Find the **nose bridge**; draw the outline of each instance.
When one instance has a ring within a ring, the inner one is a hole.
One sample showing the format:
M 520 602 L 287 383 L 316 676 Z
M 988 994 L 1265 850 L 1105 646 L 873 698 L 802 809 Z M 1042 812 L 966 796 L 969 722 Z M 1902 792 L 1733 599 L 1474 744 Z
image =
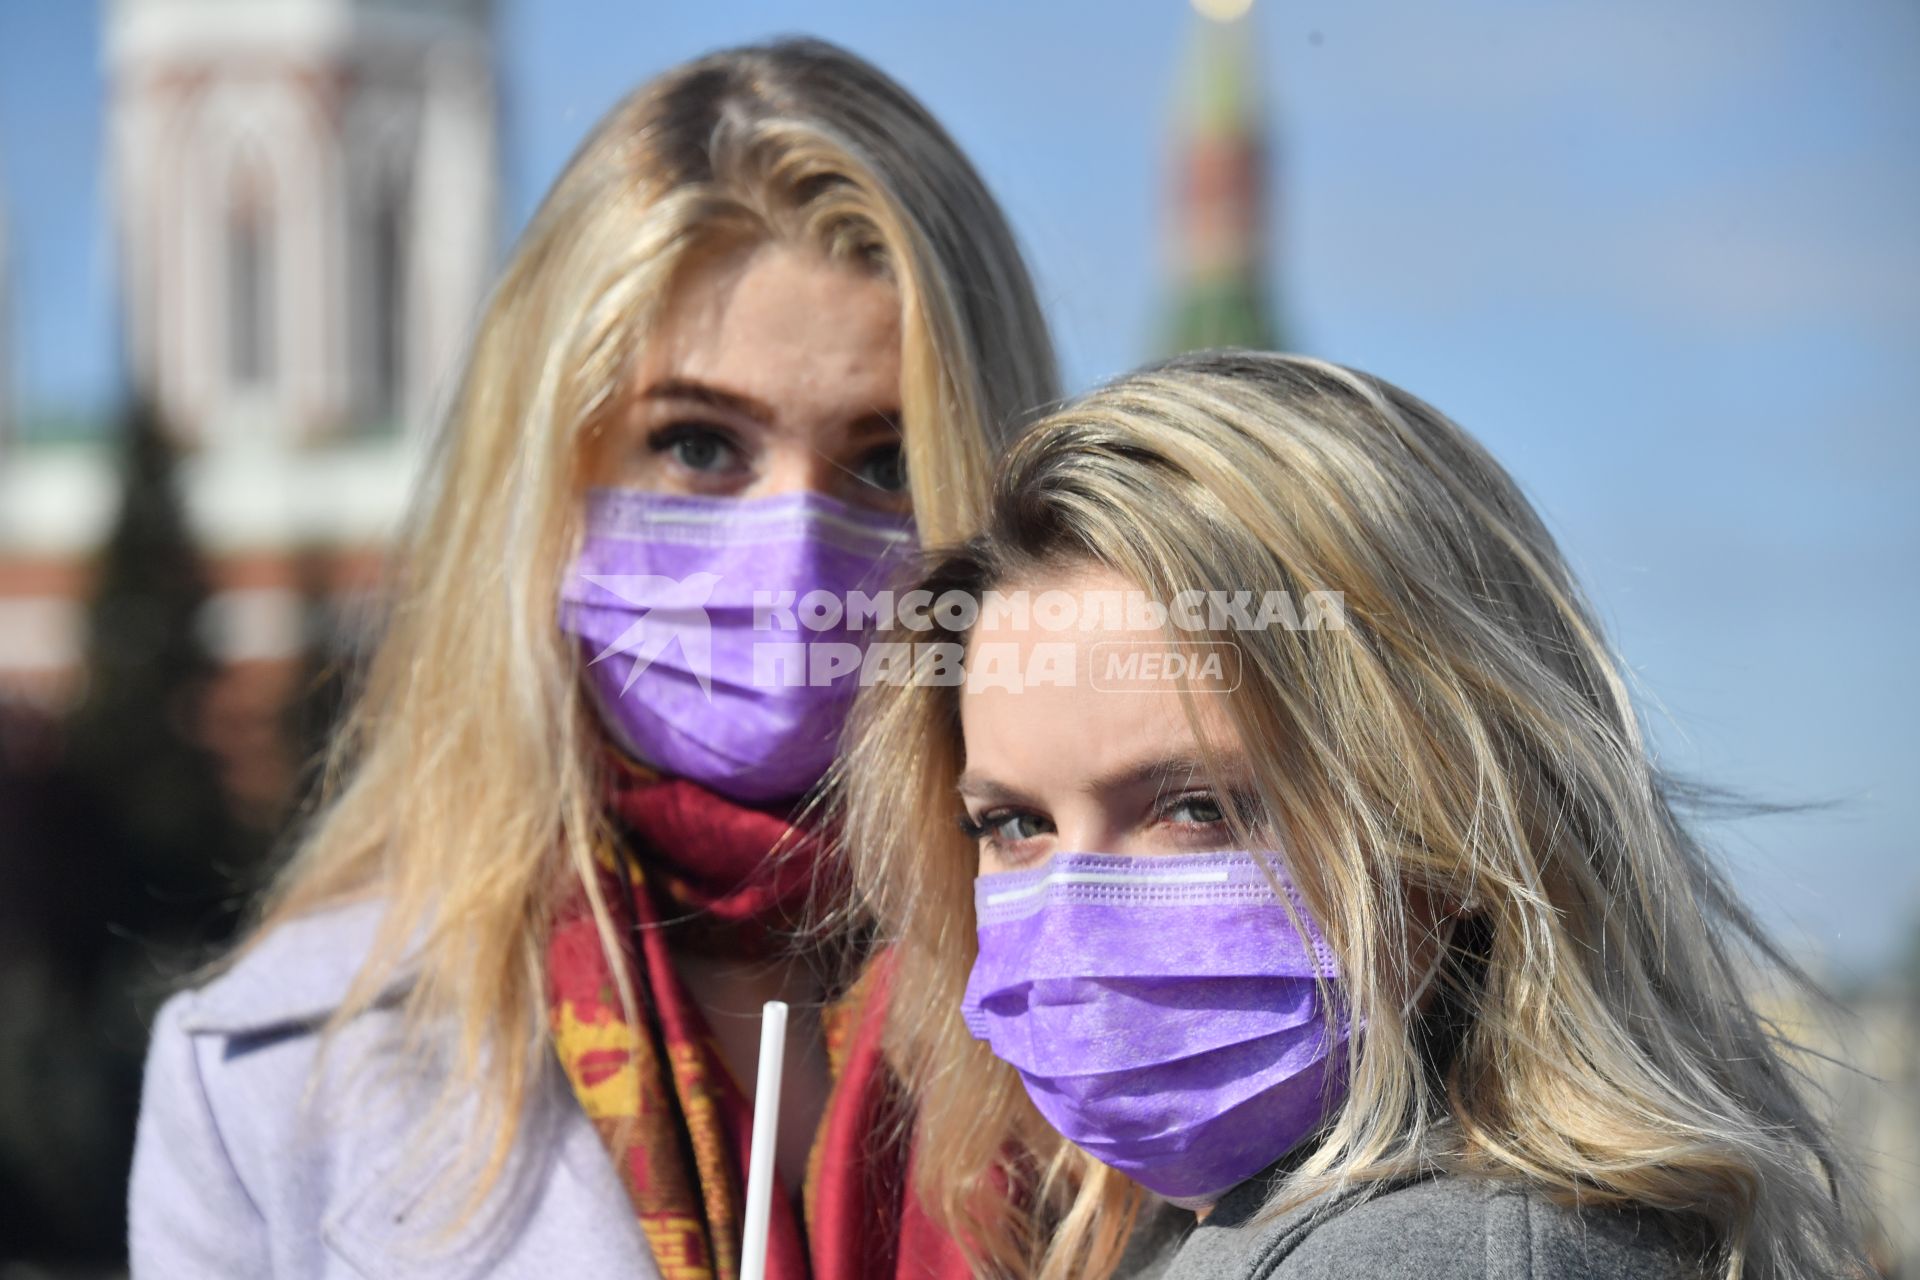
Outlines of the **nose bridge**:
M 786 425 L 769 435 L 759 483 L 755 487 L 755 494 L 762 496 L 810 491 L 830 494 L 838 490 L 846 463 L 832 453 L 832 432 L 809 421 Z
M 1064 852 L 1107 853 L 1134 853 L 1125 823 L 1117 818 L 1099 796 L 1081 791 L 1076 791 L 1053 812 L 1057 850 Z

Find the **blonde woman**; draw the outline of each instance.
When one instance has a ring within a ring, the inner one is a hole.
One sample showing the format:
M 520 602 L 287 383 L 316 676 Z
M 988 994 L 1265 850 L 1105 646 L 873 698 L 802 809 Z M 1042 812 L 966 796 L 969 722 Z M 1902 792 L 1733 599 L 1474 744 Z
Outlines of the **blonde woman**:
M 723 52 L 678 68 L 640 89 L 600 122 L 543 202 L 485 311 L 402 549 L 389 625 L 333 761 L 333 791 L 238 952 L 210 982 L 169 1002 L 154 1029 L 133 1179 L 130 1252 L 135 1276 L 735 1276 L 759 1009 L 769 997 L 792 1002 L 769 1276 L 961 1276 L 966 1266 L 908 1189 L 872 1007 L 786 945 L 822 870 L 799 814 L 827 766 L 851 693 L 846 681 L 770 683 L 744 665 L 757 595 L 878 587 L 918 538 L 951 539 L 974 529 L 993 455 L 1054 388 L 1049 342 L 1014 239 L 975 172 L 920 105 L 871 66 L 829 45 L 801 40 Z
M 1673 809 L 1672 789 L 1650 760 L 1620 670 L 1554 543 L 1512 481 L 1467 435 L 1430 407 L 1382 381 L 1316 360 L 1218 352 L 1127 377 L 1044 419 L 1004 462 L 984 532 L 938 561 L 920 584 L 934 602 L 918 683 L 876 683 L 857 708 L 842 801 L 864 901 L 896 948 L 888 1047 L 917 1105 L 920 1185 L 945 1227 L 970 1239 L 983 1272 L 1052 1277 L 1108 1277 L 1140 1211 L 1194 1211 L 1157 1273 L 1169 1277 L 1822 1277 L 1858 1273 L 1837 1198 L 1835 1153 L 1744 987 L 1751 960 L 1786 967 Z

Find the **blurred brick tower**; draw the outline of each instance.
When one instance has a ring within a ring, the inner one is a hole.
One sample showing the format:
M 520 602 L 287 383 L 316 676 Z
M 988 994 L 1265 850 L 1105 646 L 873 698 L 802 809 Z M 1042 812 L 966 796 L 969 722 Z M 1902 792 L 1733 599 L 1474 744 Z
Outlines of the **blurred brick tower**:
M 114 0 L 109 28 L 110 156 L 130 358 L 159 410 L 197 445 L 290 448 L 391 431 L 421 419 L 466 333 L 492 263 L 495 165 L 489 3 L 475 0 Z
M 1202 13 L 1183 68 L 1176 111 L 1171 213 L 1172 325 L 1166 343 L 1175 352 L 1215 346 L 1275 348 L 1282 340 L 1270 300 L 1267 277 L 1272 236 L 1267 191 L 1269 156 L 1254 29 L 1246 5 L 1215 0 L 1194 6 Z
M 370 588 L 409 492 L 426 434 L 481 305 L 495 264 L 498 184 L 492 0 L 108 0 L 105 28 L 107 200 L 117 257 L 128 392 L 156 409 L 173 439 L 192 535 L 208 565 L 211 593 L 203 631 L 224 673 L 208 703 L 206 737 L 225 763 L 228 787 L 241 814 L 271 824 L 291 781 L 285 714 L 313 660 L 314 620 L 352 615 L 342 604 Z M 9 450 L 0 483 L 0 696 L 24 697 L 56 713 L 77 698 L 95 552 L 120 506 L 113 440 L 92 436 L 57 442 L 38 439 Z

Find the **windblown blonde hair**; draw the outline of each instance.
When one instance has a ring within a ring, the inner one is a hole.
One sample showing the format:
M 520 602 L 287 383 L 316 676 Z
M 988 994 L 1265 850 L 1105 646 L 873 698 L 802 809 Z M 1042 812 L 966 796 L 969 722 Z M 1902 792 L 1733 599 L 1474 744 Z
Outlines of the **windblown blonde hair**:
M 923 586 L 1040 589 L 1081 566 L 1103 565 L 1164 602 L 1185 589 L 1344 593 L 1344 629 L 1238 632 L 1244 684 L 1224 702 L 1297 880 L 1340 957 L 1346 1002 L 1367 1031 L 1350 1046 L 1351 1098 L 1269 1207 L 1276 1212 L 1330 1191 L 1433 1170 L 1523 1181 L 1563 1200 L 1664 1211 L 1721 1274 L 1763 1280 L 1838 1275 L 1857 1261 L 1845 1226 L 1839 1160 L 1746 990 L 1752 962 L 1798 973 L 1767 939 L 1676 813 L 1674 787 L 1652 764 L 1618 664 L 1548 532 L 1509 477 L 1474 441 L 1432 408 L 1382 381 L 1313 359 L 1214 352 L 1123 378 L 1042 420 L 1004 462 L 984 533 L 934 565 Z M 937 1219 L 969 1240 L 989 1272 L 1054 1278 L 1108 1275 L 1144 1197 L 1136 1186 L 1060 1141 L 1028 1103 L 1016 1075 L 963 1029 L 958 1006 L 975 950 L 971 887 L 978 854 L 954 823 L 963 751 L 954 688 L 875 685 L 857 705 L 838 795 L 860 895 L 896 954 L 888 1048 L 917 1108 L 918 1180 Z M 1435 1004 L 1412 1006 L 1408 975 L 1438 963 Z M 1413 900 L 1441 903 L 1442 928 L 1408 907 Z
M 488 302 L 396 560 L 390 620 L 330 758 L 330 793 L 237 955 L 284 923 L 334 905 L 377 898 L 387 907 L 377 942 L 332 1024 L 340 1027 L 379 997 L 402 963 L 411 974 L 408 1026 L 457 1029 L 447 1096 L 478 1095 L 490 1147 L 478 1186 L 496 1182 L 548 1048 L 544 1028 L 544 949 L 555 900 L 582 880 L 595 895 L 591 850 L 600 832 L 591 727 L 579 710 L 577 657 L 555 624 L 560 576 L 577 543 L 583 438 L 617 401 L 677 278 L 721 253 L 761 242 L 798 246 L 891 281 L 902 305 L 902 431 L 916 520 L 926 538 L 960 537 L 974 530 L 994 456 L 1056 389 L 1050 342 L 1023 261 L 1001 211 L 951 139 L 911 96 L 864 61 L 820 41 L 786 41 L 718 53 L 679 67 L 637 90 L 598 124 L 546 197 Z M 595 899 L 603 942 L 613 943 L 605 907 Z

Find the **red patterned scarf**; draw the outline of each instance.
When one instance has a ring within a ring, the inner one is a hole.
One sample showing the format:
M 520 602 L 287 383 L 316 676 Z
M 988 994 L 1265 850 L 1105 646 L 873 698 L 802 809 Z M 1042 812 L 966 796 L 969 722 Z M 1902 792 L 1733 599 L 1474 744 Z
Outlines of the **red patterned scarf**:
M 662 780 L 625 763 L 616 765 L 608 802 L 628 847 L 601 851 L 600 888 L 623 944 L 619 962 L 638 1001 L 638 1024 L 627 1019 L 583 889 L 561 911 L 548 948 L 549 1017 L 556 1050 L 583 1107 L 612 1152 L 649 1246 L 666 1280 L 733 1280 L 737 1277 L 752 1107 L 720 1057 L 707 1023 L 675 973 L 663 924 L 697 928 L 746 956 L 773 954 L 799 918 L 815 874 L 808 842 L 782 818 L 736 805 L 684 780 Z M 824 1012 L 824 1032 L 835 1084 L 810 1154 L 802 1214 L 782 1195 L 775 1195 L 767 1272 L 771 1280 L 958 1280 L 971 1274 L 957 1244 L 926 1219 L 908 1186 L 906 1153 L 886 1138 L 898 1106 L 897 1087 L 879 1052 L 886 977 L 883 963 Z

